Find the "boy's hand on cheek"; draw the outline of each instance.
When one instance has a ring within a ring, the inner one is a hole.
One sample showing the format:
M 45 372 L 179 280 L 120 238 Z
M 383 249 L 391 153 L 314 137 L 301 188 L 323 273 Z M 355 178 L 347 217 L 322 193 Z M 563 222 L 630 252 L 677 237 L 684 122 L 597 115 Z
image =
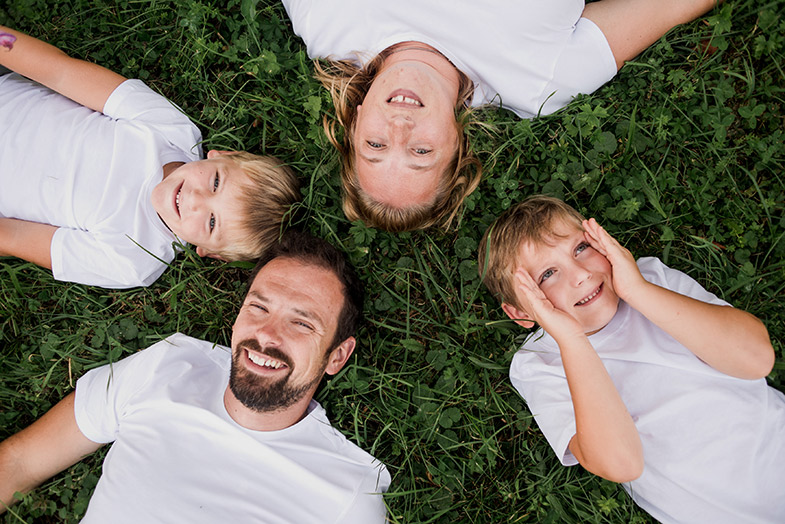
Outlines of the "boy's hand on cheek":
M 515 271 L 516 295 L 519 302 L 529 314 L 532 320 L 538 324 L 556 340 L 565 339 L 566 337 L 585 336 L 583 328 L 575 318 L 563 311 L 556 308 L 546 296 L 526 270 L 520 268 Z
M 629 297 L 634 295 L 648 284 L 641 274 L 633 256 L 629 250 L 625 248 L 592 218 L 583 222 L 583 227 L 585 231 L 585 237 L 591 246 L 607 258 L 611 266 L 614 290 L 622 300 L 628 301 Z

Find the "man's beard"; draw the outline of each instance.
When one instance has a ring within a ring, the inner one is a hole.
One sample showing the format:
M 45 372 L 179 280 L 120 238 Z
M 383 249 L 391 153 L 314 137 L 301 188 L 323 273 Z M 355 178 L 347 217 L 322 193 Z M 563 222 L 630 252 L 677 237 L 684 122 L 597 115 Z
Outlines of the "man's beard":
M 321 368 L 315 376 L 305 384 L 296 386 L 289 383 L 290 377 L 293 371 L 293 365 L 289 357 L 276 348 L 267 348 L 263 350 L 259 343 L 254 339 L 247 339 L 238 343 L 237 348 L 233 353 L 230 375 L 229 386 L 234 396 L 246 407 L 257 412 L 271 412 L 285 409 L 302 399 L 304 395 L 320 382 L 327 365 L 327 355 L 325 355 Z M 269 378 L 258 375 L 250 371 L 243 366 L 240 359 L 242 354 L 247 349 L 262 353 L 287 364 L 287 373 L 277 378 Z

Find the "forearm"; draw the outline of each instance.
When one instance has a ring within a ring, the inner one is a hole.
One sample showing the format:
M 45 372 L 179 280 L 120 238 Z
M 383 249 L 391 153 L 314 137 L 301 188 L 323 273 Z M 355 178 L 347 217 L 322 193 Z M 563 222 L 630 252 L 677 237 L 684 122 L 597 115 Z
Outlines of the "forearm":
M 584 468 L 597 475 L 616 482 L 626 482 L 639 477 L 643 469 L 643 454 L 640 439 L 634 423 L 600 358 L 585 336 L 565 342 L 560 342 L 559 346 L 575 412 L 576 434 L 570 442 L 570 449 Z
M 16 39 L 0 50 L 0 64 L 49 88 L 79 103 L 96 111 L 102 111 L 107 98 L 125 78 L 96 64 L 70 57 L 56 47 L 30 36 L 0 25 L 0 31 Z
M 48 224 L 42 224 L 9 218 L 0 218 L 0 256 L 14 256 L 29 261 L 46 268 L 51 269 L 52 265 L 51 258 L 51 244 L 54 234 L 58 228 Z
M 0 443 L 0 499 L 6 505 L 0 504 L 0 514 L 5 510 L 5 506 L 13 504 L 13 493 L 29 491 L 54 475 L 72 465 L 85 456 L 97 450 L 102 445 L 91 441 L 82 434 L 77 425 L 74 413 L 75 394 L 71 393 L 29 427 Z
M 755 379 L 767 376 L 773 367 L 775 355 L 767 330 L 761 321 L 754 316 L 740 309 L 703 302 L 647 282 L 641 289 L 624 300 L 709 365 L 726 374 L 744 379 Z

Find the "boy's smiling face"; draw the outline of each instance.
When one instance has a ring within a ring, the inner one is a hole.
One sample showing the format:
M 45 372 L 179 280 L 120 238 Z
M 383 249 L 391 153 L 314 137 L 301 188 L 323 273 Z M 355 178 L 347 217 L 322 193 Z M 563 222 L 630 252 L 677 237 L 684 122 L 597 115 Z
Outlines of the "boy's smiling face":
M 242 182 L 246 176 L 235 163 L 223 157 L 220 152 L 210 151 L 207 159 L 184 164 L 168 174 L 152 191 L 152 204 L 159 216 L 178 238 L 197 247 L 197 253 L 202 256 L 220 252 L 240 238 L 243 230 L 240 219 L 243 212 L 240 196 L 243 192 Z
M 584 235 L 584 231 L 575 224 L 560 220 L 551 227 L 554 234 L 544 243 L 523 243 L 518 252 L 518 261 L 534 280 L 554 307 L 570 315 L 579 322 L 587 334 L 593 334 L 608 324 L 617 311 L 619 299 L 613 287 L 611 266 L 607 258 L 592 247 Z

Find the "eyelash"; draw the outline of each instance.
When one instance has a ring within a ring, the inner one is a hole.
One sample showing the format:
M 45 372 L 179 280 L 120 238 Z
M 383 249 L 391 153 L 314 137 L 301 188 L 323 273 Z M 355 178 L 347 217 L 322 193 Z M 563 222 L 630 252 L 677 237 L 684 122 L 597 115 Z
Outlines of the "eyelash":
M 367 143 L 371 148 L 376 149 L 380 149 L 384 146 L 382 144 L 371 141 L 367 141 Z
M 414 151 L 416 154 L 421 155 L 425 155 L 431 153 L 432 150 L 431 149 L 419 148 L 415 148 Z
M 580 254 L 590 247 L 592 246 L 587 242 L 582 242 L 577 245 L 574 252 L 576 256 Z M 541 285 L 542 283 L 553 275 L 554 271 L 553 269 L 548 269 L 542 273 L 537 284 Z
M 216 173 L 214 181 L 213 190 L 213 192 L 215 192 L 219 186 L 220 182 L 220 175 L 217 173 Z

